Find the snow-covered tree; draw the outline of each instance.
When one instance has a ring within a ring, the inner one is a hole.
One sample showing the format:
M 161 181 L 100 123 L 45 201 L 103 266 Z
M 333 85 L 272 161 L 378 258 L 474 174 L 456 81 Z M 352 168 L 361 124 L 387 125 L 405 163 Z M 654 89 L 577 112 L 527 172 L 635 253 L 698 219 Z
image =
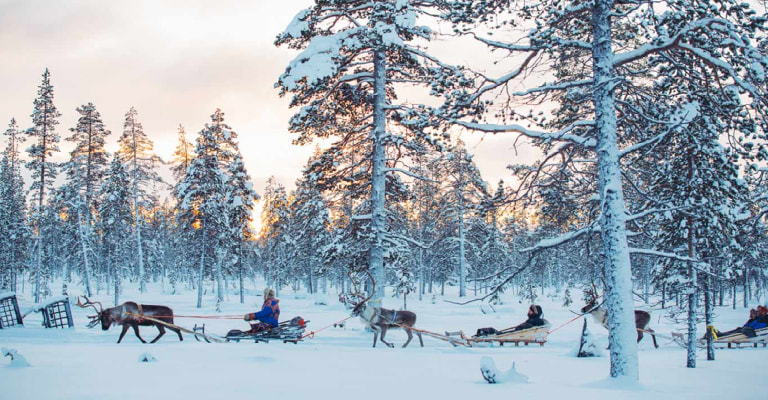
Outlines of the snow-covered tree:
M 20 135 L 16 121 L 12 117 L 8 129 L 4 132 L 7 142 L 7 146 L 2 153 L 2 158 L 0 162 L 0 237 L 5 238 L 0 243 L 0 289 L 15 291 L 18 277 L 22 274 L 28 258 L 28 242 L 31 233 L 26 222 L 26 201 L 24 193 L 24 183 L 21 174 L 21 162 L 19 148 L 19 144 L 24 141 L 24 137 Z
M 328 169 L 349 151 L 355 151 L 362 155 L 357 164 L 344 169 L 347 174 L 362 170 L 370 179 L 368 194 L 370 205 L 369 216 L 372 234 L 368 264 L 378 284 L 375 299 L 380 301 L 384 293 L 384 255 L 390 242 L 386 240 L 386 200 L 389 175 L 401 171 L 388 156 L 388 149 L 405 148 L 415 150 L 425 143 L 438 144 L 442 137 L 418 126 L 424 121 L 415 116 L 424 108 L 396 102 L 396 93 L 399 85 L 414 85 L 430 87 L 436 95 L 459 83 L 460 70 L 447 65 L 425 52 L 419 44 L 433 37 L 433 29 L 416 24 L 419 16 L 439 16 L 438 2 L 407 1 L 319 0 L 312 7 L 298 13 L 289 26 L 277 37 L 276 44 L 303 50 L 288 66 L 277 82 L 281 95 L 292 94 L 291 107 L 301 107 L 290 121 L 290 130 L 300 134 L 294 143 L 305 144 L 316 138 L 334 137 L 338 139 L 321 159 L 327 162 Z
M 135 258 L 141 293 L 146 292 L 146 284 L 148 278 L 144 262 L 145 257 L 141 232 L 144 221 L 142 215 L 143 209 L 155 202 L 154 194 L 149 190 L 149 185 L 161 180 L 155 170 L 155 166 L 158 161 L 153 149 L 153 143 L 144 132 L 142 124 L 139 122 L 137 112 L 132 106 L 125 116 L 124 129 L 119 141 L 119 148 L 117 152 L 129 175 L 133 201 L 135 249 Z
M 453 264 L 458 266 L 459 288 L 459 297 L 466 296 L 466 281 L 468 273 L 467 254 L 468 243 L 466 233 L 468 220 L 483 194 L 487 193 L 487 186 L 480 176 L 480 172 L 472 159 L 472 155 L 467 151 L 463 142 L 459 141 L 457 145 L 445 154 L 445 158 L 438 161 L 442 168 L 440 181 L 444 184 L 442 200 L 443 204 L 450 209 L 446 216 L 451 219 L 455 227 L 455 235 L 447 239 L 455 243 L 459 254 L 454 253 L 457 261 Z
M 275 177 L 270 177 L 264 191 L 262 211 L 260 216 L 261 224 L 259 235 L 259 243 L 261 250 L 261 259 L 268 287 L 273 287 L 277 292 L 288 279 L 286 275 L 290 261 L 289 252 L 296 247 L 291 245 L 293 240 L 290 236 L 290 211 L 287 193 L 284 186 L 276 181 Z
M 81 259 L 83 270 L 83 281 L 87 295 L 92 295 L 91 284 L 91 276 L 96 261 L 93 256 L 95 244 L 92 236 L 96 196 L 97 192 L 100 187 L 107 168 L 108 155 L 105 149 L 105 139 L 110 133 L 104 126 L 100 114 L 91 102 L 76 109 L 80 115 L 76 127 L 70 129 L 72 135 L 65 140 L 75 143 L 70 155 L 70 160 L 62 166 L 68 180 L 67 184 L 71 186 L 70 190 L 64 192 L 70 193 L 71 197 L 62 200 L 67 202 L 70 216 L 73 221 L 77 220 L 77 235 L 81 252 Z
M 34 101 L 34 110 L 31 116 L 33 121 L 34 127 L 27 130 L 27 134 L 31 137 L 32 144 L 27 150 L 29 157 L 29 162 L 25 165 L 31 171 L 32 183 L 30 187 L 31 207 L 33 230 L 35 234 L 35 302 L 39 302 L 41 297 L 40 286 L 41 265 L 43 261 L 43 248 L 47 239 L 42 233 L 47 230 L 41 225 L 46 214 L 46 194 L 51 192 L 57 173 L 57 164 L 52 160 L 53 154 L 59 151 L 58 145 L 60 138 L 55 128 L 59 123 L 57 119 L 61 116 L 53 102 L 54 96 L 53 87 L 50 81 L 50 73 L 47 68 L 42 76 L 42 81 L 38 88 L 38 95 Z
M 98 208 L 100 219 L 98 225 L 101 236 L 101 241 L 103 252 L 103 259 L 108 285 L 110 279 L 114 289 L 114 303 L 118 306 L 121 292 L 121 279 L 130 265 L 126 262 L 130 257 L 130 246 L 128 245 L 131 235 L 132 216 L 131 212 L 132 200 L 129 176 L 119 156 L 115 153 L 99 193 L 100 202 Z
M 628 145 L 623 139 L 632 116 L 638 115 L 638 99 L 645 100 L 643 88 L 653 79 L 664 79 L 662 66 L 678 63 L 704 62 L 712 72 L 705 84 L 713 88 L 731 87 L 749 100 L 752 110 L 762 118 L 765 61 L 749 38 L 764 33 L 764 20 L 754 15 L 747 4 L 729 0 L 715 3 L 705 1 L 615 2 L 608 0 L 588 2 L 552 0 L 535 3 L 510 3 L 505 1 L 457 0 L 454 18 L 480 24 L 493 19 L 493 27 L 521 26 L 526 29 L 524 37 L 515 36 L 510 40 L 479 37 L 480 41 L 493 49 L 508 52 L 515 65 L 497 77 L 478 76 L 480 88 L 472 97 L 458 99 L 470 117 L 459 121 L 465 127 L 487 132 L 515 132 L 533 139 L 552 142 L 555 152 L 566 147 L 578 147 L 588 151 L 596 165 L 600 211 L 599 223 L 607 289 L 605 300 L 608 316 L 611 357 L 611 376 L 638 379 L 639 375 L 632 304 L 631 266 L 626 224 L 637 216 L 627 216 L 622 177 L 622 159 L 632 152 L 653 150 L 652 145 L 669 133 L 674 121 L 657 121 L 660 128 L 656 137 Z M 506 97 L 505 104 L 513 106 L 522 100 L 545 102 L 557 96 L 586 94 L 592 101 L 592 111 L 557 130 L 537 129 L 516 122 L 522 119 L 538 124 L 539 115 L 517 113 L 512 106 L 493 111 L 507 120 L 499 124 L 480 122 L 470 116 L 487 108 L 490 95 L 500 94 Z M 529 251 L 537 251 L 596 230 L 596 224 L 532 247 Z M 558 64 L 576 59 L 583 75 L 555 76 Z M 617 97 L 617 92 L 633 91 L 637 94 L 633 98 Z M 531 84 L 525 84 L 530 76 L 545 77 Z M 446 118 L 462 117 L 450 111 Z
M 179 123 L 177 145 L 173 154 L 172 165 L 171 169 L 176 182 L 181 182 L 183 179 L 194 155 L 194 146 L 186 138 L 186 132 L 183 126 Z
M 293 222 L 291 226 L 295 240 L 297 258 L 296 262 L 300 264 L 303 277 L 307 280 L 310 293 L 317 293 L 317 275 L 326 275 L 327 266 L 320 250 L 330 243 L 330 216 L 327 204 L 312 175 L 305 168 L 301 178 L 296 181 L 296 189 L 293 193 L 290 206 Z
M 228 215 L 225 211 L 227 190 L 225 186 L 227 179 L 225 172 L 221 168 L 220 159 L 223 150 L 221 137 L 232 129 L 224 123 L 224 113 L 218 109 L 211 116 L 211 123 L 198 133 L 195 154 L 184 179 L 176 190 L 181 201 L 180 208 L 186 215 L 185 227 L 194 229 L 195 243 L 199 254 L 198 299 L 197 308 L 202 307 L 203 282 L 206 265 L 213 265 L 212 274 L 217 286 L 217 302 L 224 301 L 224 282 L 222 270 L 225 254 L 221 243 L 226 237 L 229 224 Z
M 239 149 L 228 168 L 226 186 L 226 211 L 229 221 L 228 225 L 229 232 L 224 244 L 229 247 L 231 255 L 231 262 L 239 280 L 240 294 L 240 302 L 244 304 L 244 287 L 245 269 L 244 260 L 246 256 L 246 251 L 250 248 L 249 243 L 255 239 L 251 224 L 253 220 L 252 214 L 254 206 L 254 202 L 260 199 L 254 188 L 241 156 Z

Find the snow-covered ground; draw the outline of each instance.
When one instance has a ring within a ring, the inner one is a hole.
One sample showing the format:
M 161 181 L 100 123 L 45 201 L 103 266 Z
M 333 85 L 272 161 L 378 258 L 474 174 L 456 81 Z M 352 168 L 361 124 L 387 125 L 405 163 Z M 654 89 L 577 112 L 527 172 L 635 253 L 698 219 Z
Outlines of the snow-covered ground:
M 371 347 L 373 334 L 364 331 L 358 319 L 350 320 L 345 328 L 330 328 L 299 344 L 241 342 L 221 344 L 202 343 L 185 334 L 183 343 L 170 331 L 156 344 L 141 344 L 130 330 L 121 344 L 115 344 L 121 328 L 107 330 L 85 328 L 90 311 L 74 307 L 75 329 L 43 330 L 39 313 L 28 315 L 24 328 L 0 329 L 0 347 L 16 349 L 32 366 L 12 368 L 8 357 L 0 359 L 0 399 L 253 399 L 343 399 L 350 398 L 383 399 L 401 398 L 478 399 L 488 398 L 595 399 L 749 399 L 762 398 L 768 376 L 768 350 L 747 348 L 717 351 L 717 362 L 708 362 L 700 351 L 698 369 L 685 369 L 685 350 L 660 337 L 661 349 L 654 349 L 648 337 L 640 345 L 641 382 L 631 387 L 605 383 L 609 370 L 608 357 L 580 359 L 574 357 L 582 325 L 581 319 L 551 334 L 545 346 L 455 348 L 444 342 L 424 336 L 425 348 L 420 348 L 416 337 L 407 348 Z M 445 303 L 439 295 L 434 305 L 427 296 L 422 302 L 409 298 L 409 309 L 418 314 L 417 327 L 439 332 L 459 330 L 472 334 L 479 327 L 505 328 L 523 321 L 528 306 L 511 296 L 491 314 L 481 314 L 478 304 L 461 306 Z M 310 321 L 309 330 L 317 330 L 349 315 L 331 294 L 328 306 L 315 305 L 313 296 L 281 292 L 281 321 L 299 315 Z M 195 294 L 161 295 L 158 287 L 155 291 L 141 296 L 134 292 L 123 299 L 171 306 L 178 315 L 216 315 L 211 297 L 202 311 L 195 308 Z M 507 371 L 515 361 L 517 372 L 528 377 L 529 383 L 486 384 L 480 373 L 481 357 L 491 357 L 500 370 Z M 560 300 L 539 300 L 553 329 L 574 317 Z M 261 303 L 259 296 L 249 296 L 243 306 L 232 293 L 221 311 L 225 316 L 253 312 Z M 742 309 L 718 308 L 716 326 L 722 330 L 743 324 L 747 313 Z M 246 329 L 247 323 L 236 320 L 205 320 L 207 332 L 222 334 L 233 328 Z M 654 311 L 651 326 L 665 336 L 677 326 L 666 324 L 661 312 Z M 590 328 L 605 347 L 608 334 L 590 320 Z M 403 331 L 391 331 L 387 337 L 397 345 L 406 341 Z M 150 341 L 158 331 L 151 326 L 140 328 L 144 339 Z M 177 324 L 190 328 L 201 320 L 178 318 Z M 157 362 L 138 362 L 145 352 L 156 358 Z M 104 294 L 93 297 L 109 306 L 111 297 Z M 385 306 L 400 307 L 400 301 L 387 298 Z M 20 294 L 22 310 L 31 296 Z

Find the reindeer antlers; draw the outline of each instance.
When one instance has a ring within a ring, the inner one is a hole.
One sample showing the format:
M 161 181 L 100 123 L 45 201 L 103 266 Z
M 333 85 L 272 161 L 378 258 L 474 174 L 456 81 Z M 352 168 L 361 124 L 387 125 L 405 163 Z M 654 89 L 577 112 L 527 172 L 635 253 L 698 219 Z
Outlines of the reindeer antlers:
M 368 276 L 371 281 L 372 286 L 371 290 L 371 294 L 367 297 L 366 297 L 361 301 L 357 303 L 353 309 L 353 315 L 357 312 L 363 304 L 367 303 L 375 294 L 375 281 L 373 277 L 368 269 L 363 270 Z M 359 298 L 364 296 L 360 295 L 355 281 L 352 277 L 351 273 L 348 272 L 348 276 L 349 276 L 355 289 L 355 295 Z
M 96 312 L 100 314 L 103 312 L 103 308 L 100 302 L 93 302 L 89 300 L 87 296 L 81 296 L 86 300 L 86 304 L 81 303 L 80 296 L 78 296 L 76 305 L 82 308 L 93 307 Z M 99 305 L 99 309 L 96 309 L 95 303 Z

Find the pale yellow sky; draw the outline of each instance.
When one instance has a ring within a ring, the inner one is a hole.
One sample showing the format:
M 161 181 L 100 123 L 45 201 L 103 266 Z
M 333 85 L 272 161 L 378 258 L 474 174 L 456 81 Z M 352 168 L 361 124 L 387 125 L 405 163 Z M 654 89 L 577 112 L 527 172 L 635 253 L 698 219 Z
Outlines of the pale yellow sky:
M 114 150 L 122 127 L 125 112 L 132 106 L 136 107 L 146 132 L 155 143 L 156 153 L 167 160 L 175 147 L 178 123 L 184 124 L 191 142 L 218 106 L 226 113 L 226 122 L 238 133 L 246 165 L 258 192 L 262 193 L 267 178 L 273 174 L 287 187 L 292 187 L 314 146 L 300 147 L 291 145 L 292 135 L 286 131 L 291 112 L 288 108 L 288 99 L 281 99 L 273 85 L 297 51 L 272 46 L 275 36 L 283 30 L 298 11 L 314 3 L 310 0 L 221 0 L 217 1 L 177 0 L 126 1 L 122 0 L 0 0 L 0 128 L 4 131 L 11 117 L 15 117 L 23 130 L 31 126 L 32 104 L 45 67 L 50 69 L 55 92 L 55 103 L 62 115 L 58 131 L 62 137 L 60 161 L 68 157 L 69 144 L 63 141 L 77 120 L 76 107 L 88 102 L 95 103 L 112 135 L 108 139 L 108 150 Z M 482 142 L 480 135 L 463 135 L 473 153 L 485 177 L 494 186 L 500 178 L 510 179 L 504 167 L 515 159 L 512 135 L 487 136 Z M 452 47 L 452 62 L 463 62 L 463 53 Z

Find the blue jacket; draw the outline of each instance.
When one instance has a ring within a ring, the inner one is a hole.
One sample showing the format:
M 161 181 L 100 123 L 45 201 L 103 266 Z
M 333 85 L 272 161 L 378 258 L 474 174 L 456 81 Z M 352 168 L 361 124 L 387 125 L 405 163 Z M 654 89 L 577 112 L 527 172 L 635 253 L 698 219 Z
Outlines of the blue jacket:
M 249 314 L 249 320 L 255 319 L 270 325 L 273 327 L 278 325 L 278 321 L 280 312 L 279 305 L 279 299 L 271 298 L 266 300 L 263 304 L 261 311 L 255 313 Z
M 757 318 L 747 323 L 746 326 L 756 330 L 756 329 L 760 329 L 768 326 L 765 321 L 760 318 Z

